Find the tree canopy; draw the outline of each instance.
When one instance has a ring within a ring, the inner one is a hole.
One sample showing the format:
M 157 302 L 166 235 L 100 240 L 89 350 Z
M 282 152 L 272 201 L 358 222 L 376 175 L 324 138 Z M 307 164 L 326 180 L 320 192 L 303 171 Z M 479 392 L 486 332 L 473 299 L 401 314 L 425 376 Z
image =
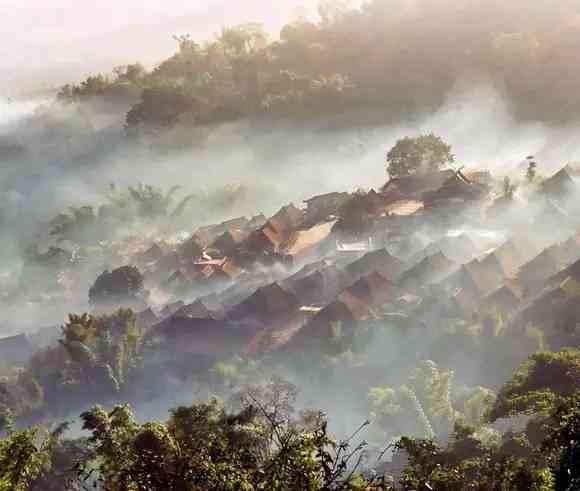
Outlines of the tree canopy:
M 405 137 L 397 141 L 393 148 L 387 153 L 387 171 L 391 177 L 398 177 L 418 173 L 423 173 L 440 169 L 446 165 L 454 162 L 454 156 L 451 152 L 451 146 L 444 142 L 442 138 L 433 134 L 428 134 L 417 137 Z

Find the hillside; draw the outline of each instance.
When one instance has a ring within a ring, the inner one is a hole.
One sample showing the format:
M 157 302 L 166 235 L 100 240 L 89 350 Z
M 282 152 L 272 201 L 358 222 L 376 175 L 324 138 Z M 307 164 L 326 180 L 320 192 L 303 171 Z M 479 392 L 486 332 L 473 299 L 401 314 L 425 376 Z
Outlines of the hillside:
M 493 491 L 567 491 L 580 489 L 580 176 L 577 118 L 580 100 L 576 51 L 580 41 L 580 6 L 564 0 L 555 5 L 436 0 L 413 2 L 322 0 L 316 14 L 302 10 L 273 37 L 259 23 L 233 24 L 206 41 L 187 35 L 176 36 L 177 53 L 149 68 L 134 62 L 62 87 L 56 96 L 0 103 L 0 491 L 235 491 Z M 167 7 L 157 21 L 187 22 Z M 241 18 L 241 3 L 223 16 Z
M 539 349 L 556 352 L 578 344 L 576 325 L 580 315 L 577 305 L 580 292 L 580 224 L 577 219 L 579 187 L 568 166 L 548 178 L 531 181 L 516 192 L 483 170 L 436 168 L 392 177 L 373 190 L 316 195 L 299 205 L 289 203 L 271 216 L 239 217 L 197 229 L 185 236 L 163 236 L 163 228 L 184 211 L 191 196 L 175 200 L 176 187 L 165 194 L 150 185 L 112 191 L 109 206 L 77 208 L 52 220 L 49 232 L 54 244 L 45 252 L 31 252 L 18 287 L 8 301 L 43 294 L 44 302 L 74 305 L 87 280 L 97 277 L 88 291 L 90 314 L 70 315 L 65 325 L 0 339 L 0 355 L 3 361 L 2 406 L 21 425 L 59 421 L 99 403 L 108 406 L 131 401 L 141 418 L 155 417 L 172 403 L 192 401 L 191 384 L 197 387 L 194 398 L 202 401 L 217 393 L 226 399 L 226 410 L 235 410 L 235 395 L 281 374 L 300 389 L 280 389 L 300 407 L 318 407 L 330 416 L 331 426 L 340 436 L 368 417 L 365 453 L 386 455 L 380 447 L 392 439 L 409 459 L 417 458 L 414 448 L 421 440 L 396 440 L 401 434 L 442 443 L 462 431 L 479 446 L 476 454 L 502 460 L 494 446 L 475 436 L 484 431 L 505 439 L 519 430 L 523 438 L 530 429 L 517 429 L 517 421 L 498 427 L 493 421 L 525 410 L 507 396 L 510 374 Z M 378 466 L 384 472 L 400 476 L 399 452 Z M 518 457 L 524 459 L 535 456 L 533 446 Z M 552 356 L 579 356 L 562 350 Z M 376 466 L 358 465 L 363 474 Z M 510 461 L 515 468 L 525 460 Z M 460 452 L 452 447 L 440 452 Z M 94 427 L 85 419 L 86 430 Z

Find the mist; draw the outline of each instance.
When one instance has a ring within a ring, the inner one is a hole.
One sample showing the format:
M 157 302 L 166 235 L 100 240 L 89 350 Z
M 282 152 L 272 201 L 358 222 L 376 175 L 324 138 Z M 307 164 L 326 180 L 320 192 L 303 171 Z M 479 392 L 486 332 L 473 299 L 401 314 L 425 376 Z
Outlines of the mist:
M 170 0 L 165 2 L 128 0 L 121 4 L 108 0 L 102 2 L 55 0 L 48 4 L 38 0 L 1 0 L 0 15 L 5 24 L 0 35 L 0 44 L 3 48 L 0 58 L 0 97 L 13 96 L 40 91 L 48 91 L 100 71 L 108 72 L 115 66 L 140 61 L 150 66 L 171 55 L 176 47 L 172 36 L 189 33 L 199 38 L 210 38 L 220 32 L 223 26 L 256 21 L 262 22 L 270 32 L 277 33 L 282 25 L 301 7 L 309 11 L 316 11 L 317 1 L 282 0 L 274 5 L 255 0 L 247 0 L 243 4 L 230 0 L 206 0 L 192 3 L 181 0 Z
M 1 90 L 13 96 L 0 99 L 0 336 L 27 333 L 43 348 L 53 347 L 68 314 L 92 311 L 88 293 L 99 274 L 135 262 L 155 243 L 170 257 L 201 228 L 243 216 L 250 218 L 263 213 L 266 219 L 291 202 L 302 208 L 304 200 L 323 193 L 378 190 L 388 181 L 385 156 L 401 137 L 438 134 L 451 146 L 455 159 L 452 169 L 490 171 L 494 185 L 517 183 L 509 210 L 492 220 L 480 220 L 479 205 L 422 223 L 409 233 L 409 243 L 397 249 L 389 243 L 384 247 L 405 264 L 396 281 L 430 256 L 429 245 L 467 235 L 476 245 L 467 261 L 449 257 L 453 265 L 436 281 L 426 280 L 419 293 L 400 301 L 389 314 L 417 317 L 412 329 L 405 329 L 387 316 L 373 328 L 360 349 L 332 354 L 277 351 L 255 361 L 246 355 L 224 360 L 200 353 L 145 353 L 145 377 L 129 391 L 138 419 L 162 418 L 172 406 L 207 400 L 217 391 L 227 401 L 248 384 L 264 383 L 273 374 L 300 387 L 298 409 L 320 408 L 330 415 L 332 432 L 344 437 L 370 416 L 369 389 L 379 387 L 404 388 L 426 374 L 452 373 L 458 401 L 474 387 L 498 390 L 515 368 L 542 344 L 519 323 L 503 340 L 496 336 L 484 337 L 489 321 L 479 310 L 453 324 L 436 301 L 454 291 L 454 273 L 466 264 L 482 262 L 524 228 L 532 230 L 522 267 L 545 248 L 572 238 L 578 204 L 572 199 L 553 206 L 573 224 L 562 224 L 544 209 L 545 202 L 533 201 L 539 186 L 524 184 L 532 155 L 540 177 L 549 177 L 569 162 L 580 161 L 580 118 L 524 118 L 513 95 L 493 77 L 477 69 L 458 70 L 446 86 L 440 105 L 378 117 L 368 106 L 300 119 L 294 115 L 246 114 L 234 120 L 169 127 L 151 137 L 129 138 L 125 117 L 140 97 L 102 102 L 97 95 L 75 105 L 56 102 L 54 86 L 83 79 L 89 73 L 111 70 L 114 66 L 142 60 L 149 70 L 176 51 L 171 35 L 192 32 L 198 40 L 211 38 L 224 26 L 260 20 L 274 38 L 286 22 L 305 13 L 290 0 L 274 6 L 257 1 L 239 3 L 216 0 L 196 6 L 173 0 L 160 7 L 156 2 L 130 2 L 123 5 L 60 1 L 49 8 L 31 1 L 0 3 L 0 16 L 6 14 L 12 29 L 0 34 L 22 48 L 0 61 L 0 77 L 6 72 Z M 181 196 L 194 196 L 182 216 L 165 215 L 120 225 L 113 221 L 86 228 L 85 240 L 59 240 L 50 230 L 56 216 L 87 205 L 96 211 L 109 205 L 115 189 L 126 190 L 141 182 L 166 191 L 179 184 Z M 257 282 L 232 280 L 226 287 L 241 289 L 233 293 L 224 287 L 195 286 L 184 292 L 171 290 L 167 274 L 143 260 L 148 297 L 142 308 L 150 308 L 160 325 L 174 314 L 162 313 L 178 302 L 188 303 L 214 293 L 242 303 L 258 288 L 288 279 L 307 263 L 251 266 Z M 461 15 L 453 1 L 406 2 L 397 29 L 410 28 L 436 5 L 449 12 L 451 20 Z M 55 282 L 55 269 L 38 267 L 31 259 L 56 249 L 83 259 L 78 273 L 65 261 Z M 372 421 L 374 451 L 404 430 L 421 432 L 419 423 L 407 416 L 398 428 L 385 428 Z M 540 15 L 551 6 L 534 6 L 526 16 L 525 25 L 546 26 Z M 35 27 L 37 36 L 25 36 L 34 15 L 43 18 Z M 94 402 L 82 400 L 69 415 L 65 410 L 58 417 L 71 416 Z M 504 197 L 495 187 L 487 197 L 492 205 Z M 301 6 L 318 20 L 314 1 Z M 345 270 L 351 264 L 341 258 L 331 265 Z M 439 366 L 435 371 L 421 364 L 428 359 Z M 441 30 L 433 26 L 427 36 L 438 36 Z M 541 290 L 524 297 L 532 303 Z M 349 288 L 362 278 L 353 276 Z M 132 251 L 130 241 L 140 242 Z

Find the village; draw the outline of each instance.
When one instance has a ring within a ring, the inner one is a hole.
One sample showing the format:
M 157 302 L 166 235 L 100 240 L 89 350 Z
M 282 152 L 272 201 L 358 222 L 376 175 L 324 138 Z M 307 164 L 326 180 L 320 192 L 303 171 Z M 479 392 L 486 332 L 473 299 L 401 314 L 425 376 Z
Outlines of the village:
M 381 320 L 410 329 L 437 329 L 457 320 L 472 322 L 491 315 L 523 331 L 531 325 L 539 325 L 554 349 L 568 344 L 578 334 L 569 327 L 577 324 L 580 314 L 576 301 L 580 293 L 580 224 L 576 219 L 579 188 L 568 166 L 546 179 L 524 201 L 497 193 L 490 172 L 446 169 L 392 178 L 377 190 L 326 194 L 310 198 L 299 206 L 289 203 L 272 216 L 240 217 L 196 230 L 187 240 L 170 248 L 161 240 L 132 251 L 127 263 L 138 268 L 146 284 L 164 292 L 165 304 L 149 305 L 144 298 L 138 304 L 118 296 L 99 307 L 103 312 L 126 306 L 139 309 L 138 320 L 146 331 L 145 339 L 175 356 L 199 355 L 221 357 L 235 355 L 256 356 L 279 351 L 289 353 L 312 349 L 327 349 L 336 330 L 351 338 L 360 327 Z M 26 365 L 37 349 L 27 334 L 0 339 L 1 358 Z

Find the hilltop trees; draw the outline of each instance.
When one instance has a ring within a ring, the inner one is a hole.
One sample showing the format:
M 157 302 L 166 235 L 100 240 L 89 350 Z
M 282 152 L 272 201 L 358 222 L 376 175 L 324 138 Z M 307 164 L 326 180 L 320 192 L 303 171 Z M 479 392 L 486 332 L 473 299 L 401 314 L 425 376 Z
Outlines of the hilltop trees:
M 525 175 L 526 179 L 530 184 L 533 183 L 537 176 L 537 163 L 534 158 L 533 156 L 528 156 L 526 160 L 528 164 Z
M 127 118 L 128 128 L 143 124 L 173 125 L 182 122 L 212 122 L 268 112 L 273 108 L 284 111 L 283 116 L 317 117 L 327 114 L 343 114 L 344 110 L 372 112 L 384 121 L 400 114 L 408 115 L 432 111 L 443 105 L 455 82 L 472 69 L 505 91 L 517 115 L 532 119 L 568 120 L 574 118 L 580 106 L 580 95 L 575 56 L 579 27 L 569 19 L 577 18 L 579 7 L 572 2 L 557 9 L 527 3 L 524 14 L 514 23 L 514 12 L 523 10 L 498 0 L 483 3 L 471 3 L 463 8 L 451 7 L 443 1 L 406 5 L 396 11 L 384 0 L 368 0 L 358 9 L 348 0 L 321 1 L 319 22 L 302 18 L 283 26 L 279 39 L 269 41 L 262 27 L 254 23 L 225 28 L 213 40 L 201 42 L 186 35 L 177 37 L 177 52 L 149 72 L 137 63 L 116 69 L 113 76 L 93 75 L 78 84 L 63 87 L 57 98 L 65 103 L 118 94 L 131 94 L 130 101 L 134 106 Z M 347 96 L 319 101 L 311 88 L 324 80 L 334 81 L 329 89 L 331 95 L 336 94 L 337 80 L 349 80 Z M 170 112 L 163 107 L 162 100 L 171 104 Z M 281 73 L 292 73 L 291 80 Z M 309 107 L 312 101 L 321 103 Z M 464 28 L 477 25 L 477 29 Z
M 361 448 L 350 448 L 348 443 L 342 442 L 337 445 L 328 435 L 325 418 L 319 413 L 305 412 L 295 418 L 292 406 L 295 399 L 295 388 L 278 380 L 273 380 L 264 387 L 249 388 L 240 398 L 241 405 L 236 412 L 227 411 L 224 406 L 214 399 L 207 403 L 173 409 L 167 423 L 151 422 L 138 425 L 129 406 L 117 406 L 110 412 L 98 406 L 82 414 L 83 428 L 92 434 L 88 440 L 89 456 L 80 467 L 82 477 L 96 472 L 104 489 L 145 489 L 153 491 L 172 489 L 226 490 L 257 489 L 285 491 L 304 490 L 321 491 L 366 489 L 366 482 L 355 474 L 358 457 L 360 462 Z
M 92 306 L 99 309 L 123 306 L 133 306 L 142 305 L 144 298 L 144 280 L 142 275 L 136 267 L 132 266 L 124 266 L 111 271 L 105 271 L 99 275 L 89 290 L 89 301 Z
M 387 171 L 391 177 L 397 177 L 404 176 L 420 172 L 426 172 L 439 169 L 444 166 L 454 162 L 454 156 L 451 152 L 451 146 L 446 143 L 442 138 L 433 134 L 427 134 L 415 138 L 407 137 L 398 140 L 395 145 L 387 154 Z

